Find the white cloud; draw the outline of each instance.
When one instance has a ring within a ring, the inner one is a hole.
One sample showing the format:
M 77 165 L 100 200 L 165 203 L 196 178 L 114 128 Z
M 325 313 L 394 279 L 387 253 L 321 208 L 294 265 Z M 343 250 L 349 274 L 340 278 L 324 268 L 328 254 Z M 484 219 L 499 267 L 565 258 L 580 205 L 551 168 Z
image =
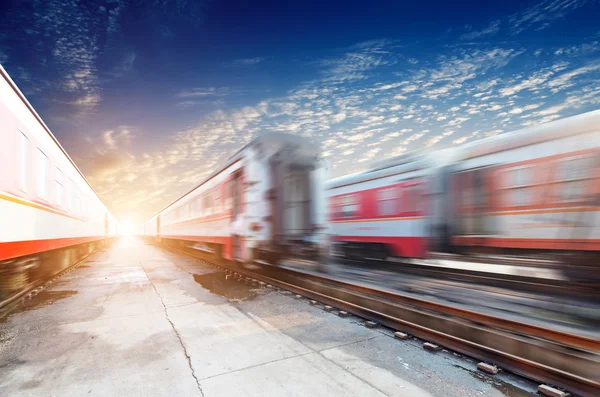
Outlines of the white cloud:
M 466 136 L 462 136 L 464 137 L 458 138 L 452 141 L 453 144 L 458 145 L 464 143 L 470 137 Z
M 325 81 L 338 83 L 362 79 L 366 78 L 366 72 L 384 65 L 388 65 L 393 62 L 389 58 L 390 54 L 386 49 L 389 42 L 385 40 L 375 40 L 357 44 L 351 48 L 351 50 L 339 57 L 321 61 L 320 64 L 327 67 Z
M 346 119 L 346 113 L 342 112 L 335 114 L 332 118 L 333 122 L 337 123 L 341 122 Z
M 491 35 L 498 33 L 500 29 L 501 21 L 497 20 L 492 22 L 489 26 L 480 31 L 472 31 L 461 36 L 461 39 L 466 40 L 472 40 L 481 37 Z
M 405 83 L 400 82 L 398 83 L 396 83 L 381 85 L 374 88 L 372 89 L 375 91 L 383 91 L 399 87 L 403 85 Z
M 559 56 L 577 57 L 582 56 L 586 56 L 600 51 L 600 42 L 598 40 L 591 42 L 578 45 L 574 45 L 561 48 L 554 51 L 554 55 Z
M 253 57 L 251 58 L 243 58 L 234 60 L 226 64 L 228 66 L 237 67 L 252 66 L 262 62 L 266 60 L 268 58 L 264 57 Z
M 102 139 L 107 148 L 114 148 L 126 146 L 130 143 L 132 138 L 131 127 L 122 126 L 115 130 L 111 130 L 105 131 L 102 135 Z
M 215 96 L 223 96 L 227 95 L 229 91 L 227 88 L 219 87 L 205 87 L 203 88 L 194 88 L 183 91 L 177 94 L 177 97 L 184 98 L 197 98 Z
M 8 57 L 7 53 L 0 49 L 0 64 L 6 64 L 4 63 L 8 62 Z
M 549 88 L 554 92 L 570 87 L 574 85 L 572 79 L 580 75 L 588 73 L 594 71 L 600 70 L 600 63 L 595 63 L 578 68 L 569 72 L 564 73 L 556 77 L 547 83 Z
M 510 110 L 509 111 L 508 113 L 512 114 L 517 115 L 530 110 L 535 109 L 541 106 L 543 104 L 530 104 L 532 105 L 527 105 L 523 107 L 516 107 Z
M 565 109 L 566 105 L 556 105 L 551 107 L 538 111 L 533 114 L 535 116 L 545 116 L 555 114 L 560 112 Z
M 88 93 L 72 102 L 69 103 L 75 105 L 83 109 L 93 109 L 101 100 L 101 96 L 95 93 Z
M 410 93 L 415 91 L 418 90 L 419 87 L 416 85 L 409 85 L 401 89 L 405 93 Z M 403 97 L 402 99 L 404 99 Z
M 517 34 L 528 29 L 541 30 L 547 28 L 551 23 L 564 17 L 569 12 L 584 6 L 591 1 L 585 0 L 544 0 L 528 8 L 522 12 L 513 15 L 509 18 L 509 22 L 512 34 Z

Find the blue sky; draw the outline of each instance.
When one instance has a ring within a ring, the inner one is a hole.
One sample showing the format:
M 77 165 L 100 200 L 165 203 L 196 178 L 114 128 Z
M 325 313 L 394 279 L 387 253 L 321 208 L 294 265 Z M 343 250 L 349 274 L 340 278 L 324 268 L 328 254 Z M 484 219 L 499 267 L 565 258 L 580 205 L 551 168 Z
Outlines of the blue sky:
M 421 147 L 446 147 L 600 108 L 600 2 L 596 0 L 542 0 L 490 2 L 305 1 L 301 2 L 249 1 L 121 0 L 4 1 L 0 13 L 0 60 L 115 214 L 123 220 L 144 220 L 197 182 L 252 137 L 266 131 L 285 131 L 307 136 L 321 143 L 332 164 L 332 177 L 364 169 L 373 161 Z

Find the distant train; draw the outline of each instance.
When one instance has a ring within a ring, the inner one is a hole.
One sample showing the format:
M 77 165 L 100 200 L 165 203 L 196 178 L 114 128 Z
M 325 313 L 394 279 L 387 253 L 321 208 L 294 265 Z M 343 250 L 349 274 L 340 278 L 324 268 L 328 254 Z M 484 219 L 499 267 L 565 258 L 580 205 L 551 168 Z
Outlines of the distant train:
M 454 148 L 429 153 L 417 152 L 386 160 L 363 172 L 330 181 L 327 186 L 331 222 L 330 233 L 335 251 L 346 257 L 400 258 L 425 258 L 436 252 L 495 254 L 543 257 L 560 261 L 569 277 L 576 279 L 599 280 L 598 263 L 600 256 L 600 110 L 481 140 Z
M 0 270 L 0 297 L 20 288 L 39 277 L 60 271 L 117 234 L 117 222 L 103 204 L 77 167 L 4 69 L 0 66 L 0 148 L 2 152 L 0 159 Z
M 270 133 L 259 136 L 236 153 L 197 186 L 176 200 L 145 223 L 140 233 L 153 240 L 168 245 L 176 245 L 204 251 L 219 258 L 246 263 L 261 260 L 275 263 L 286 257 L 302 257 L 318 259 L 327 252 L 325 185 L 327 174 L 327 165 L 321 158 L 317 147 L 299 136 L 277 133 Z

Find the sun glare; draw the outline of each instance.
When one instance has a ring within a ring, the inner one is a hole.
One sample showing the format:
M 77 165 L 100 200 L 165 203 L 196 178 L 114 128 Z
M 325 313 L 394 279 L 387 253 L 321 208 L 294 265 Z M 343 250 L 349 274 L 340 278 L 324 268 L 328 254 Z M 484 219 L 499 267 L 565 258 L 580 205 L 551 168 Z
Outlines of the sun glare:
M 133 225 L 129 223 L 123 223 L 119 225 L 120 233 L 123 236 L 130 236 L 133 234 L 134 230 L 134 225 Z

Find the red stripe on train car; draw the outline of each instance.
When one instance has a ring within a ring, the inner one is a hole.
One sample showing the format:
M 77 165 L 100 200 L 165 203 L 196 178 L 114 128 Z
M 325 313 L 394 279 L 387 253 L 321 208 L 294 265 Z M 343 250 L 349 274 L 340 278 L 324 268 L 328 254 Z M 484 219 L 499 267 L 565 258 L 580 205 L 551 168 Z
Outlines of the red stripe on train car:
M 428 239 L 424 237 L 394 237 L 372 236 L 332 236 L 332 240 L 339 242 L 350 242 L 373 243 L 379 243 L 384 244 L 392 251 L 390 252 L 393 256 L 416 258 L 425 258 L 426 256 Z
M 6 242 L 0 242 L 0 260 L 5 260 L 38 253 L 51 250 L 67 247 L 89 242 L 101 240 L 105 238 L 105 236 L 89 236 L 87 237 L 63 238 L 55 239 L 35 240 Z

